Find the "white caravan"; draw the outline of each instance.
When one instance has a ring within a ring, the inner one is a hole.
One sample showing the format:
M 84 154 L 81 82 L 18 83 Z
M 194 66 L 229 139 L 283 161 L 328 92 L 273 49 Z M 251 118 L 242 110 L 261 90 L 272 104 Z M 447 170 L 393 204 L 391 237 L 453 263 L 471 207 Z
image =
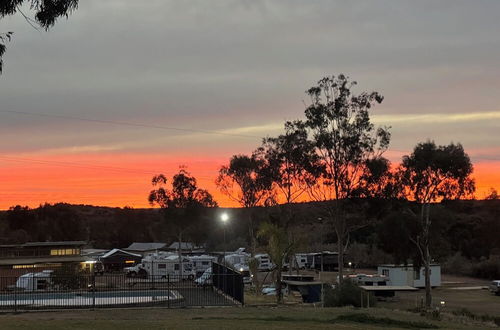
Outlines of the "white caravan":
M 193 267 L 193 264 L 188 257 L 182 257 L 182 263 L 183 269 L 181 273 L 179 259 L 177 254 L 158 254 L 154 253 L 147 256 L 142 259 L 141 263 L 134 266 L 125 268 L 128 277 L 150 277 L 152 276 L 157 279 L 167 279 L 174 281 L 189 279 L 194 279 L 195 275 L 195 271 Z
M 217 258 L 213 256 L 205 255 L 200 255 L 196 256 L 192 256 L 186 257 L 192 262 L 194 270 L 197 276 L 198 276 L 204 273 L 207 269 L 211 267 L 213 262 L 215 262 Z
M 261 271 L 269 271 L 275 268 L 275 264 L 272 263 L 269 255 L 267 254 L 256 254 L 255 257 L 258 262 L 258 270 Z
M 305 269 L 308 268 L 307 258 L 307 254 L 295 254 L 295 260 L 297 268 L 301 269 Z
M 223 263 L 227 266 L 242 274 L 243 276 L 244 283 L 250 283 L 252 275 L 250 274 L 248 262 L 251 254 L 245 252 L 244 248 L 239 248 L 238 250 L 225 256 Z
M 25 291 L 38 291 L 45 290 L 49 289 L 52 284 L 51 278 L 52 270 L 46 270 L 36 273 L 29 273 L 22 275 L 17 279 L 16 284 L 16 289 L 21 289 Z

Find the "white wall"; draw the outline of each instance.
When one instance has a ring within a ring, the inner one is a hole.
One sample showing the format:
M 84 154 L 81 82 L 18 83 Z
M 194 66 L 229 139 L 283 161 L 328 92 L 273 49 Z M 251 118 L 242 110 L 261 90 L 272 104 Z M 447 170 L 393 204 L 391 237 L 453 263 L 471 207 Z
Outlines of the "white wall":
M 410 266 L 408 267 L 403 266 L 399 267 L 392 267 L 378 266 L 378 272 L 381 276 L 384 272 L 384 270 L 388 270 L 389 283 L 387 284 L 394 286 L 410 286 L 418 288 L 422 288 L 426 286 L 425 285 L 424 268 L 422 267 L 419 272 L 420 276 L 419 278 L 415 278 L 414 268 Z M 441 285 L 441 269 L 439 265 L 432 265 L 431 268 L 431 286 L 435 287 Z

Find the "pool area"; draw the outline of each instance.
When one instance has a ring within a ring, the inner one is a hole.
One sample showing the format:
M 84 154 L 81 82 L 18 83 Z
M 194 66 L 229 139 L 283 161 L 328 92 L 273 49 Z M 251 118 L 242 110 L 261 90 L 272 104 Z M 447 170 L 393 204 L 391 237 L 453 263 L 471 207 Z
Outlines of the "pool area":
M 121 291 L 83 292 L 48 292 L 12 293 L 0 295 L 0 308 L 25 307 L 38 308 L 36 307 L 79 308 L 86 308 L 94 306 L 121 306 L 144 305 L 178 303 L 185 298 L 176 290 L 124 290 Z

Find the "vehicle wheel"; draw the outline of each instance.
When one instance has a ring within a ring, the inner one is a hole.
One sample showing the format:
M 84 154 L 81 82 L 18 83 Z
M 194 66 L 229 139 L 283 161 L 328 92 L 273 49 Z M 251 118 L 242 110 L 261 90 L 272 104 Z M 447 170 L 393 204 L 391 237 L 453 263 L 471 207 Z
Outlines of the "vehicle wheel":
M 138 276 L 141 278 L 147 278 L 147 272 L 145 270 L 141 269 L 142 270 L 139 270 Z
M 128 277 L 134 278 L 138 275 L 137 274 L 136 272 L 130 272 L 126 275 L 128 275 Z

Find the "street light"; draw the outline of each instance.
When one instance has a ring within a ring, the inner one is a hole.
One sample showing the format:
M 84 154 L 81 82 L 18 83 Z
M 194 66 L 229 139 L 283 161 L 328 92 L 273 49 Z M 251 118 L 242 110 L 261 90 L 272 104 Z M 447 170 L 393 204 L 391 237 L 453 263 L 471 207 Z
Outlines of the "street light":
M 226 223 L 227 223 L 229 219 L 229 215 L 226 213 L 222 213 L 220 218 L 223 224 L 223 240 L 224 248 L 223 257 L 224 267 L 226 264 L 226 259 L 225 261 L 226 251 Z

